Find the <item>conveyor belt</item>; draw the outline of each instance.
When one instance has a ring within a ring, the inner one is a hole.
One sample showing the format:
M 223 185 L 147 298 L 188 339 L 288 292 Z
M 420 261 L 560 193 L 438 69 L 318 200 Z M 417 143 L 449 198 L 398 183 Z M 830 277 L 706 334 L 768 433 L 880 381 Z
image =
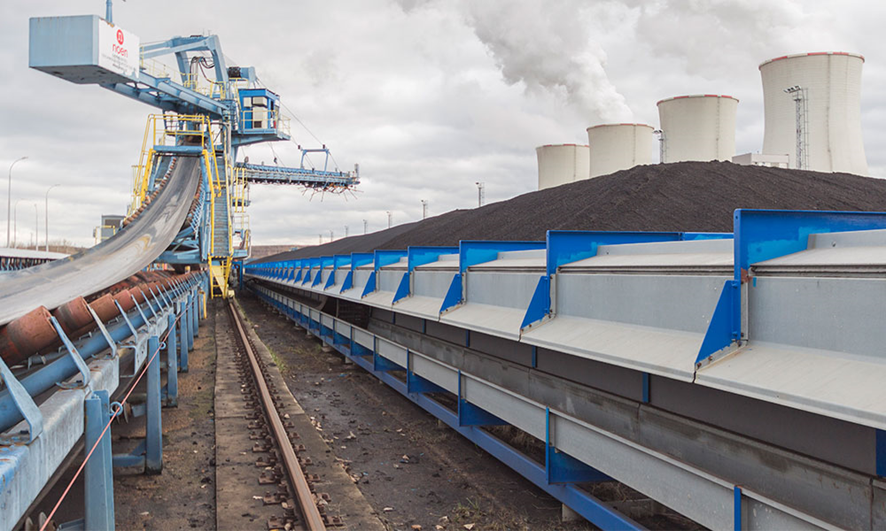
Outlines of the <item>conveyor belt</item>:
M 147 266 L 165 250 L 181 229 L 189 210 L 201 176 L 199 158 L 178 156 L 168 182 L 151 203 L 131 224 L 103 243 L 65 259 L 5 275 L 0 283 L 0 327 L 41 305 L 51 309 L 77 297 L 90 294 L 115 284 Z

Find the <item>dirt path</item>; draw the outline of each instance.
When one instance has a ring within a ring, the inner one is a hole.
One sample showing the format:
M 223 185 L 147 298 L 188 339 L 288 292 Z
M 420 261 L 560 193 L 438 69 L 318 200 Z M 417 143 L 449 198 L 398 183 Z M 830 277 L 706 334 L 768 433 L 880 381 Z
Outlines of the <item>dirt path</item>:
M 200 323 L 200 334 L 189 357 L 189 373 L 179 373 L 179 389 L 178 408 L 164 408 L 162 421 L 164 446 L 163 453 L 164 468 L 161 475 L 151 476 L 115 471 L 115 505 L 116 527 L 121 530 L 158 530 L 187 529 L 214 530 L 216 526 L 215 515 L 215 436 L 213 399 L 215 375 L 216 345 L 214 336 L 215 312 L 210 308 L 209 317 Z M 144 419 L 139 417 L 128 424 L 116 424 L 112 427 L 115 452 L 120 452 L 134 443 L 130 438 L 144 436 Z
M 408 530 L 417 524 L 424 530 L 435 530 L 438 525 L 447 530 L 461 530 L 472 523 L 474 530 L 569 529 L 591 529 L 587 524 L 560 524 L 560 503 L 447 427 L 439 425 L 436 419 L 355 365 L 345 364 L 342 356 L 334 352 L 324 352 L 317 340 L 311 339 L 248 293 L 241 293 L 240 302 L 254 329 L 276 359 L 295 398 L 313 419 L 314 424 L 370 503 L 381 515 L 389 529 Z

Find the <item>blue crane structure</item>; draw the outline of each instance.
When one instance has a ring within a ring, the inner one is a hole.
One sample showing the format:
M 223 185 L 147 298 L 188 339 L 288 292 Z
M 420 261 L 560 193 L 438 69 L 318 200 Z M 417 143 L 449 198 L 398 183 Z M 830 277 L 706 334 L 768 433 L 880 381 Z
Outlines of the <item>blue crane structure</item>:
M 300 167 L 292 167 L 236 162 L 239 147 L 265 142 L 291 140 L 288 118 L 283 114 L 280 96 L 259 84 L 254 67 L 228 66 L 218 35 L 177 36 L 161 42 L 140 44 L 138 37 L 112 23 L 112 3 L 108 0 L 105 20 L 96 15 L 35 18 L 30 19 L 29 67 L 78 84 L 95 84 L 161 110 L 161 114 L 150 116 L 135 179 L 128 221 L 138 215 L 164 183 L 177 158 L 199 156 L 204 176 L 184 228 L 157 261 L 180 266 L 208 263 L 212 279 L 213 295 L 228 296 L 227 282 L 233 265 L 249 256 L 248 184 L 290 184 L 324 192 L 340 192 L 359 184 L 359 167 L 351 171 L 329 170 L 329 148 L 303 149 Z M 305 157 L 318 152 L 327 156 L 322 170 L 305 166 Z M 176 72 L 156 59 L 174 56 Z

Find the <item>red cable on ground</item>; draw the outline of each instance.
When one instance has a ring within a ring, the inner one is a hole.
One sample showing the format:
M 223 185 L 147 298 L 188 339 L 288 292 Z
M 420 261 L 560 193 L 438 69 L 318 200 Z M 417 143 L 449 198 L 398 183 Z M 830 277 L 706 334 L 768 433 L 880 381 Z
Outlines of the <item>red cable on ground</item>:
M 144 366 L 140 374 L 122 400 L 118 409 L 110 415 L 111 417 L 93 446 L 89 451 L 84 460 L 71 480 L 41 527 L 39 531 L 45 531 L 58 509 L 82 471 L 90 458 L 112 423 L 122 410 L 129 397 L 146 372 L 150 365 L 158 355 L 161 349 L 158 345 L 157 350 L 153 353 L 148 361 Z M 169 327 L 159 343 L 164 343 L 172 329 Z M 178 324 L 181 314 L 176 319 L 174 324 Z

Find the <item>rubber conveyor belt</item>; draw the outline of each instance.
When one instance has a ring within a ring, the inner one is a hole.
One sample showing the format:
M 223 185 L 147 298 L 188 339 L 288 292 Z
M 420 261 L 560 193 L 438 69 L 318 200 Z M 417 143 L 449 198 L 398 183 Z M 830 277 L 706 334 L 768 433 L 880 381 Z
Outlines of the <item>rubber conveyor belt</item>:
M 0 327 L 41 305 L 53 309 L 79 296 L 84 296 L 106 288 L 136 273 L 154 261 L 171 243 L 182 227 L 194 198 L 201 175 L 200 158 L 178 156 L 167 182 L 156 197 L 132 223 L 109 239 L 98 245 L 70 257 L 5 275 L 0 278 Z

